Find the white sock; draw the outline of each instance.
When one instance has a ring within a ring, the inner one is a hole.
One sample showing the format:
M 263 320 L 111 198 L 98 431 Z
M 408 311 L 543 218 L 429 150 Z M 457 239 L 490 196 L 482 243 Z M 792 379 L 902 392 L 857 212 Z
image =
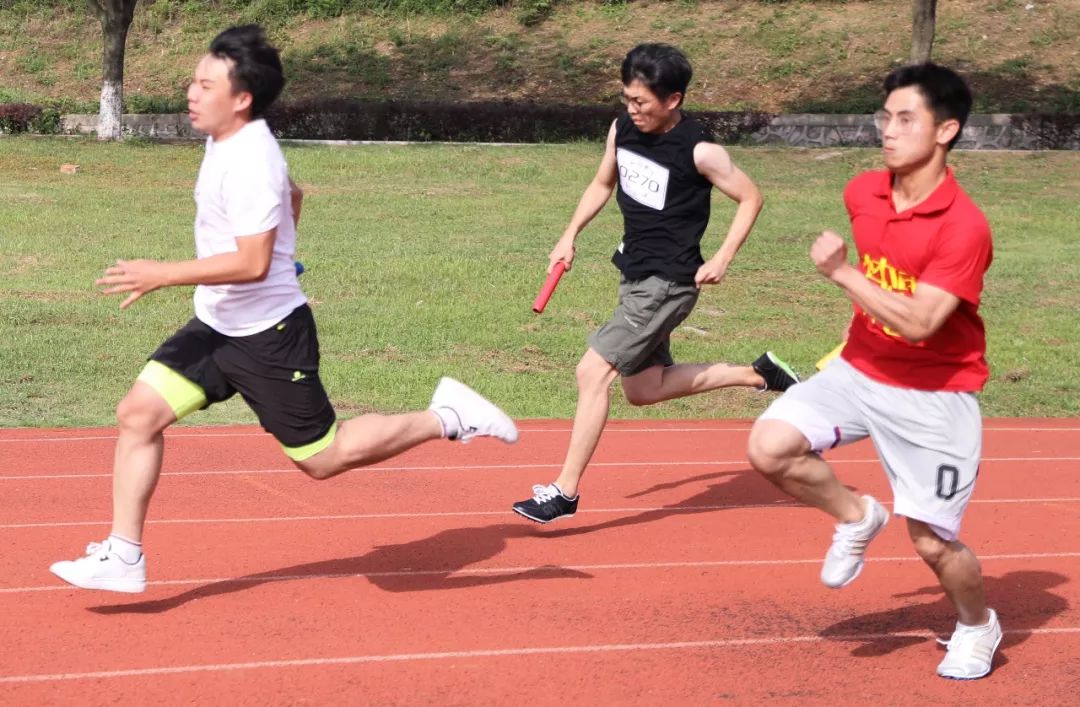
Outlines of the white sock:
M 430 409 L 440 421 L 443 431 L 443 438 L 452 440 L 457 438 L 460 432 L 460 419 L 455 411 L 448 407 L 439 407 Z
M 109 540 L 111 549 L 125 562 L 129 564 L 133 564 L 138 561 L 142 554 L 142 544 L 137 542 L 132 541 L 116 534 L 109 534 Z
M 864 527 L 869 525 L 873 517 L 871 505 L 864 498 L 860 497 L 859 502 L 864 508 L 864 515 L 860 520 L 849 522 L 850 525 Z
M 964 624 L 958 620 L 957 625 L 972 629 L 976 629 L 987 628 L 993 623 L 993 614 L 988 610 L 989 617 L 987 621 L 981 624 L 974 625 Z

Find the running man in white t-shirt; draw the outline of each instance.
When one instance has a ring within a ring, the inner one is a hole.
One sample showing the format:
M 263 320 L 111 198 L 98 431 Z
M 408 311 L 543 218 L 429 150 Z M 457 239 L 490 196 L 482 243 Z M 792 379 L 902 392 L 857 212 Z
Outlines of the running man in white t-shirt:
M 106 294 L 124 294 L 123 309 L 148 293 L 167 286 L 197 285 L 194 297 L 195 317 L 157 349 L 117 409 L 119 432 L 114 461 L 112 533 L 103 542 L 90 544 L 84 557 L 52 564 L 52 573 L 81 588 L 138 593 L 146 588 L 146 564 L 141 543 L 146 512 L 161 470 L 165 429 L 188 414 L 239 393 L 298 468 L 318 480 L 386 459 L 429 440 L 444 438 L 466 441 L 475 436 L 494 436 L 510 444 L 518 439 L 512 419 L 467 386 L 446 377 L 439 382 L 428 410 L 392 416 L 369 414 L 339 424 L 319 377 L 319 349 L 314 319 L 297 281 L 293 258 L 302 193 L 290 179 L 282 152 L 262 116 L 280 93 L 285 81 L 279 56 L 257 25 L 229 28 L 215 39 L 197 67 L 187 95 L 192 126 L 209 135 L 195 190 L 197 259 L 180 262 L 120 259 L 97 282 Z

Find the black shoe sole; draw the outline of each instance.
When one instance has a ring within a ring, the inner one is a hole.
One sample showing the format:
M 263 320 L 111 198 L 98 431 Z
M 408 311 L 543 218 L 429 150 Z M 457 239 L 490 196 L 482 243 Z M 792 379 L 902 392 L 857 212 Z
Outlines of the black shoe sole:
M 563 518 L 571 518 L 576 514 L 564 514 L 551 519 L 543 519 L 535 517 L 516 507 L 512 507 L 513 512 L 538 524 L 548 524 L 556 520 Z

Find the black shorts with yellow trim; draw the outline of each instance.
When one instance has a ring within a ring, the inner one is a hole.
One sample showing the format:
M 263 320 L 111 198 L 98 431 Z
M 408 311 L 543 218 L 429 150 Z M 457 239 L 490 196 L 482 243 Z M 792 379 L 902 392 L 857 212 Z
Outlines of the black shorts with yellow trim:
M 221 334 L 195 317 L 167 340 L 153 353 L 138 379 L 154 388 L 171 406 L 177 419 L 239 393 L 256 414 L 263 428 L 281 443 L 287 456 L 297 461 L 303 461 L 330 446 L 336 433 L 336 416 L 318 374 L 320 356 L 315 322 L 309 306 L 305 304 L 265 331 L 248 336 L 232 337 Z

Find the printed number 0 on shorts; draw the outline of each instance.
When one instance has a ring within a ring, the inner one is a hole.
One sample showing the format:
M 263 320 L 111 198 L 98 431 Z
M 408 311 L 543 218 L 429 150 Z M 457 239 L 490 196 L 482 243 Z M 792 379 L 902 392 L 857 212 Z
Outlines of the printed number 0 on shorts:
M 940 498 L 947 500 L 951 499 L 957 492 L 959 476 L 959 471 L 955 466 L 944 464 L 938 467 L 937 474 L 937 482 L 936 495 Z

